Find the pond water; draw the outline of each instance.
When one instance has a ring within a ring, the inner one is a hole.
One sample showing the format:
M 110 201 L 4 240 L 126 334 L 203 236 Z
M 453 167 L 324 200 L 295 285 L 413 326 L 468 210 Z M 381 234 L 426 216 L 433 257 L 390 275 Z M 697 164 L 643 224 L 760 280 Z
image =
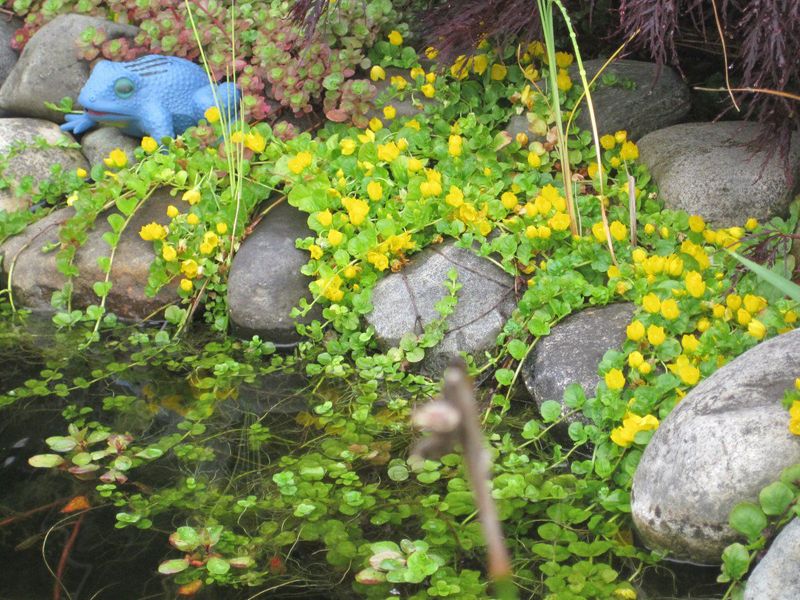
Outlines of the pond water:
M 5 393 L 40 375 L 43 368 L 58 362 L 67 378 L 81 377 L 97 380 L 83 389 L 72 390 L 65 399 L 52 396 L 25 398 L 0 410 L 0 600 L 36 600 L 49 598 L 138 600 L 174 598 L 175 585 L 156 571 L 160 562 L 176 553 L 165 541 L 170 532 L 160 524 L 147 529 L 115 527 L 117 509 L 111 503 L 99 504 L 81 515 L 60 512 L 69 499 L 85 494 L 90 498 L 97 480 L 82 481 L 47 469 L 33 469 L 26 461 L 33 455 L 49 451 L 43 439 L 65 433 L 65 420 L 62 412 L 66 405 L 93 408 L 92 416 L 119 431 L 129 432 L 137 439 L 155 439 L 177 431 L 184 415 L 197 403 L 197 387 L 170 360 L 138 365 L 115 376 L 97 372 L 112 360 L 137 362 L 130 348 L 95 345 L 87 350 L 76 350 L 79 340 L 68 334 L 56 334 L 47 320 L 28 319 L 24 322 L 7 318 L 0 323 L 0 360 L 3 364 L 0 393 Z M 260 461 L 276 460 L 287 444 L 300 444 L 307 436 L 307 429 L 298 425 L 296 416 L 306 408 L 311 382 L 295 374 L 279 371 L 235 383 L 228 396 L 216 405 L 213 418 L 217 431 L 238 431 L 257 421 L 272 432 L 280 432 L 280 443 L 260 447 L 258 459 L 245 450 L 236 436 L 212 438 L 213 460 L 192 462 L 195 477 L 232 482 L 242 473 L 259 466 Z M 714 583 L 718 569 L 673 564 L 645 569 L 640 599 L 721 598 L 723 588 Z M 327 592 L 318 584 L 311 593 L 306 585 L 289 586 L 261 595 L 258 588 L 240 591 L 209 586 L 193 597 L 200 599 L 297 598 L 339 599 L 355 597 L 348 582 L 338 586 L 332 581 Z M 181 474 L 186 475 L 186 467 L 166 459 L 150 465 L 146 474 L 128 483 L 145 490 L 157 489 Z M 181 353 L 201 355 L 207 339 L 196 336 L 185 341 Z M 55 572 L 61 573 L 63 588 L 56 593 Z M 118 406 L 109 405 L 109 398 L 121 399 Z

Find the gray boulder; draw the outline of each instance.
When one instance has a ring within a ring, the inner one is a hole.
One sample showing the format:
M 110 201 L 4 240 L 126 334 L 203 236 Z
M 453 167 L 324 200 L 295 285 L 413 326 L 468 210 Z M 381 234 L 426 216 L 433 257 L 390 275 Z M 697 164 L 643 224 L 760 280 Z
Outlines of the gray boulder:
M 7 19 L 3 17 L 0 21 L 0 86 L 3 83 L 17 62 L 19 55 L 11 46 L 16 30 L 23 26 L 22 20 L 15 18 Z
M 673 558 L 703 564 L 719 564 L 722 550 L 738 537 L 728 524 L 729 513 L 738 502 L 757 500 L 760 489 L 778 478 L 783 469 L 800 461 L 800 437 L 792 435 L 788 429 L 789 416 L 781 401 L 785 390 L 793 386 L 795 377 L 800 370 L 800 330 L 794 330 L 758 345 L 721 368 L 693 389 L 661 424 L 643 454 L 634 477 L 631 499 L 633 521 L 647 547 L 666 550 Z
M 452 315 L 448 318 L 446 334 L 438 345 L 427 350 L 422 365 L 423 371 L 431 375 L 441 374 L 452 359 L 464 351 L 479 358 L 483 352 L 494 347 L 497 336 L 516 305 L 513 278 L 491 262 L 466 249 L 448 243 L 437 246 L 431 246 L 413 258 L 410 265 L 400 272 L 390 274 L 379 281 L 373 291 L 372 300 L 374 309 L 367 317 L 367 321 L 375 330 L 377 340 L 383 348 L 396 347 L 406 333 L 420 334 L 424 326 L 441 317 L 435 309 L 436 303 L 447 294 L 445 283 L 452 268 L 457 270 L 462 287 L 458 293 L 458 302 Z
M 139 147 L 140 141 L 121 132 L 118 128 L 112 127 L 100 127 L 85 134 L 81 139 L 81 148 L 90 165 L 93 167 L 98 164 L 104 164 L 102 159 L 107 158 L 111 151 L 117 148 L 122 149 L 128 157 L 129 164 L 134 163 L 134 151 Z
M 569 384 L 579 383 L 588 397 L 592 397 L 601 379 L 598 373 L 598 365 L 608 350 L 619 348 L 626 340 L 626 328 L 633 316 L 635 305 L 628 303 L 620 303 L 586 309 L 568 317 L 552 328 L 550 334 L 540 340 L 526 359 L 521 372 L 526 388 L 539 407 L 547 399 L 562 402 L 564 392 Z M 566 405 L 563 409 L 564 415 L 570 410 Z
M 19 190 L 17 185 L 25 177 L 30 176 L 35 184 L 49 176 L 53 165 L 61 165 L 66 172 L 80 168 L 88 169 L 88 164 L 78 148 L 58 147 L 67 143 L 76 143 L 71 135 L 62 131 L 54 123 L 39 119 L 8 118 L 0 120 L 0 155 L 6 156 L 13 153 L 2 175 L 13 183 L 9 188 L 0 190 L 0 210 L 12 211 L 29 208 L 31 196 Z M 35 147 L 37 140 L 43 140 L 54 147 L 40 148 Z
M 312 299 L 308 287 L 310 279 L 299 271 L 308 261 L 308 252 L 295 247 L 295 240 L 311 235 L 305 214 L 284 202 L 271 210 L 243 243 L 233 259 L 228 280 L 228 303 L 230 320 L 235 332 L 245 337 L 259 335 L 262 339 L 279 344 L 295 344 L 301 339 L 295 328 L 296 321 L 290 315 L 292 308 L 298 305 L 301 298 Z M 318 306 L 305 318 L 305 322 L 319 317 L 320 313 Z
M 123 233 L 112 264 L 111 279 L 113 286 L 108 296 L 106 308 L 124 319 L 140 320 L 177 298 L 177 281 L 165 287 L 153 298 L 146 296 L 144 291 L 148 278 L 150 265 L 154 257 L 152 242 L 142 240 L 139 235 L 141 227 L 153 221 L 166 225 L 169 221 L 166 212 L 167 206 L 175 201 L 166 190 L 158 190 L 135 215 Z M 66 278 L 56 268 L 57 250 L 43 251 L 45 247 L 57 245 L 59 228 L 74 214 L 73 208 L 64 208 L 55 211 L 30 226 L 22 233 L 8 240 L 0 246 L 3 272 L 9 276 L 15 304 L 39 312 L 52 312 L 51 295 L 63 287 Z M 93 283 L 103 280 L 104 274 L 97 265 L 97 259 L 110 254 L 110 247 L 101 237 L 111 229 L 106 219 L 110 211 L 100 215 L 85 244 L 78 250 L 75 261 L 80 273 L 73 281 L 74 287 L 72 301 L 74 306 L 80 308 L 100 302 L 92 289 Z
M 636 140 L 648 133 L 679 122 L 687 115 L 691 107 L 690 90 L 675 70 L 667 66 L 658 67 L 655 63 L 630 60 L 618 60 L 608 66 L 596 83 L 591 93 L 599 135 L 613 133 L 619 130 L 626 130 L 630 139 Z M 591 80 L 600 69 L 605 61 L 600 58 L 584 62 L 587 80 Z M 581 129 L 592 130 L 589 112 L 585 104 L 575 122 Z M 577 64 L 570 68 L 572 81 L 580 82 Z
M 619 130 L 626 130 L 629 138 L 635 140 L 652 131 L 677 123 L 686 116 L 691 106 L 689 87 L 672 68 L 664 66 L 660 68 L 654 63 L 629 60 L 619 60 L 608 66 L 592 89 L 592 99 L 599 135 L 613 133 Z M 522 131 L 533 137 L 526 113 L 512 117 L 505 129 L 513 136 Z M 585 101 L 574 123 L 581 129 L 591 131 L 591 120 Z M 604 63 L 601 58 L 584 62 L 587 80 L 591 80 Z M 581 83 L 577 65 L 570 67 L 570 76 L 575 84 Z M 540 81 L 541 85 L 546 86 L 548 82 Z
M 638 142 L 641 160 L 649 169 L 667 207 L 700 215 L 716 226 L 723 227 L 741 225 L 751 216 L 763 221 L 787 214 L 793 190 L 788 181 L 784 162 L 777 151 L 765 165 L 766 149 L 755 153 L 747 144 L 765 130 L 760 125 L 750 122 L 732 122 L 690 123 L 676 125 L 650 133 Z M 789 153 L 796 183 L 800 174 L 800 139 L 796 135 Z
M 18 61 L 0 89 L 0 108 L 16 115 L 42 118 L 60 123 L 64 121 L 63 113 L 46 108 L 45 102 L 59 103 L 64 96 L 76 98 L 90 75 L 90 63 L 79 58 L 76 43 L 84 31 L 91 27 L 104 30 L 110 39 L 125 37 L 133 38 L 138 32 L 138 28 L 93 17 L 74 14 L 57 16 L 35 33 L 27 43 Z
M 800 580 L 797 576 L 797 570 L 800 563 L 800 519 L 795 518 L 785 526 L 772 543 L 767 553 L 752 572 L 747 582 L 745 591 L 744 600 L 795 600 L 800 597 Z

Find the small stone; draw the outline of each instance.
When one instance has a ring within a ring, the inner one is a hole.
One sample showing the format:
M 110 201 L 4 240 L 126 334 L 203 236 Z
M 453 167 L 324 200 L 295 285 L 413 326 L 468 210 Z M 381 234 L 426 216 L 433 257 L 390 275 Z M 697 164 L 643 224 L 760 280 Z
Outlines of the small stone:
M 785 390 L 791 388 L 800 369 L 800 328 L 761 343 L 718 370 L 693 389 L 662 422 L 643 454 L 634 476 L 631 503 L 633 522 L 648 548 L 667 550 L 672 558 L 703 564 L 719 564 L 723 549 L 739 537 L 728 525 L 730 511 L 741 501 L 758 501 L 759 490 L 778 479 L 782 469 L 800 462 L 800 436 L 791 435 L 788 428 L 789 414 L 781 403 Z
M 122 149 L 128 157 L 129 165 L 135 163 L 134 154 L 135 150 L 139 147 L 141 141 L 125 134 L 117 128 L 113 127 L 100 127 L 85 134 L 81 139 L 81 148 L 90 165 L 93 167 L 98 164 L 104 165 L 103 159 L 108 157 L 111 151 L 117 148 Z
M 0 89 L 0 108 L 16 115 L 41 118 L 60 123 L 64 121 L 63 113 L 49 109 L 44 105 L 45 101 L 57 104 L 65 97 L 77 98 L 80 91 L 88 79 L 90 71 L 90 63 L 79 58 L 77 42 L 84 31 L 91 27 L 104 30 L 110 40 L 122 37 L 134 38 L 138 32 L 138 28 L 129 25 L 119 24 L 99 18 L 75 14 L 59 15 L 35 33 L 27 43 L 19 59 Z
M 539 407 L 548 399 L 562 403 L 565 390 L 570 384 L 579 383 L 587 397 L 592 397 L 601 379 L 598 373 L 598 365 L 607 351 L 618 348 L 626 341 L 626 329 L 634 313 L 635 305 L 627 303 L 618 303 L 602 307 L 588 308 L 568 317 L 553 327 L 549 335 L 540 340 L 526 359 L 521 372 L 526 388 Z M 564 405 L 561 414 L 566 414 L 571 410 Z M 579 417 L 571 417 L 572 422 Z
M 39 119 L 8 118 L 0 120 L 0 155 L 7 155 L 12 148 L 19 145 L 30 146 L 11 158 L 2 176 L 12 182 L 11 188 L 0 190 L 0 210 L 13 211 L 30 207 L 30 195 L 17 189 L 19 183 L 26 176 L 31 176 L 35 184 L 49 176 L 53 166 L 60 165 L 66 171 L 73 171 L 79 168 L 88 169 L 88 164 L 79 150 L 54 146 L 50 148 L 37 148 L 33 146 L 39 138 L 52 145 L 75 142 L 71 135 L 63 131 L 54 123 Z
M 793 195 L 793 189 L 787 178 L 785 163 L 777 150 L 765 165 L 767 148 L 754 153 L 748 143 L 765 131 L 759 123 L 731 121 L 711 123 L 690 123 L 675 125 L 648 134 L 638 141 L 641 161 L 648 167 L 659 190 L 659 194 L 668 208 L 702 216 L 716 227 L 742 226 L 750 216 L 764 222 L 775 216 L 785 216 Z M 800 174 L 800 139 L 795 135 L 789 153 L 796 183 Z
M 311 235 L 305 214 L 283 202 L 271 210 L 245 240 L 233 259 L 228 280 L 228 303 L 230 319 L 235 332 L 242 337 L 260 336 L 263 340 L 281 344 L 294 344 L 302 340 L 295 327 L 296 320 L 290 314 L 303 297 L 312 301 L 308 286 L 310 279 L 301 273 L 301 269 L 309 260 L 309 253 L 295 247 L 295 240 Z M 320 315 L 319 304 L 300 322 L 308 322 Z
M 659 66 L 654 63 L 630 60 L 617 60 L 609 65 L 600 76 L 591 93 L 599 135 L 612 134 L 619 130 L 626 130 L 629 139 L 636 140 L 648 133 L 679 122 L 687 115 L 691 107 L 690 90 L 675 70 L 667 66 Z M 591 80 L 604 64 L 604 59 L 593 59 L 583 63 L 586 71 L 587 82 Z M 584 100 L 581 111 L 575 121 L 578 127 L 591 132 L 590 114 Z M 577 64 L 570 67 L 570 75 L 574 82 L 580 83 Z
M 463 351 L 480 359 L 484 351 L 491 350 L 495 345 L 497 336 L 516 305 L 513 278 L 491 262 L 469 250 L 448 243 L 430 247 L 414 257 L 409 265 L 400 272 L 390 274 L 380 280 L 373 290 L 372 299 L 374 310 L 367 317 L 367 321 L 375 330 L 377 340 L 384 349 L 397 346 L 405 334 L 421 334 L 424 326 L 442 317 L 435 309 L 436 303 L 448 293 L 445 287 L 450 269 L 458 271 L 458 281 L 462 286 L 458 293 L 458 302 L 454 311 L 448 318 L 444 339 L 436 346 L 427 350 L 421 366 L 424 373 L 439 376 L 453 359 Z
M 747 582 L 744 596 L 744 600 L 797 600 L 800 596 L 800 581 L 797 576 L 797 567 L 800 562 L 800 519 L 794 517 L 784 528 L 771 544 L 767 553 L 752 572 Z
M 155 257 L 152 242 L 142 240 L 139 235 L 141 227 L 153 221 L 167 225 L 166 207 L 175 200 L 166 190 L 158 190 L 133 217 L 123 233 L 114 256 L 110 280 L 113 284 L 106 303 L 107 310 L 124 319 L 141 320 L 156 312 L 166 304 L 178 300 L 176 281 L 167 285 L 154 297 L 148 297 L 145 293 L 151 263 Z M 31 225 L 22 233 L 9 239 L 0 246 L 3 271 L 7 276 L 11 270 L 11 286 L 15 303 L 36 312 L 52 313 L 51 297 L 54 292 L 61 290 L 66 280 L 56 267 L 57 249 L 44 252 L 44 248 L 58 244 L 58 229 L 75 214 L 72 208 L 61 208 Z M 112 229 L 106 220 L 110 211 L 98 216 L 94 228 L 89 232 L 87 241 L 77 252 L 75 262 L 80 274 L 73 280 L 74 288 L 72 302 L 76 308 L 84 308 L 100 301 L 93 289 L 93 284 L 106 278 L 97 264 L 97 258 L 110 255 L 110 247 L 101 237 Z

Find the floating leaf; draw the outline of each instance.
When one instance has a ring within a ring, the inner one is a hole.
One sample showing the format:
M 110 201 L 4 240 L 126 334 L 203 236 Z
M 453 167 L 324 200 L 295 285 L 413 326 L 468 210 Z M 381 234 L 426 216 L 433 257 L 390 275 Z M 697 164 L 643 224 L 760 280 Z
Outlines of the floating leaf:
M 80 495 L 73 498 L 61 509 L 60 513 L 69 513 L 76 512 L 81 510 L 85 510 L 91 507 L 91 506 L 86 496 Z
M 160 564 L 158 568 L 158 572 L 165 575 L 169 575 L 181 572 L 189 567 L 189 561 L 184 558 L 182 559 L 174 559 L 166 561 Z
M 386 581 L 386 575 L 382 572 L 370 567 L 371 568 L 366 568 L 358 572 L 355 576 L 356 581 L 364 585 L 374 585 L 382 583 Z
M 206 567 L 210 574 L 218 575 L 224 575 L 230 570 L 231 566 L 228 561 L 218 557 L 213 557 L 208 560 Z
M 50 468 L 59 466 L 65 462 L 64 458 L 55 454 L 41 454 L 29 458 L 28 462 L 31 466 L 41 468 Z
M 68 452 L 74 449 L 77 445 L 77 441 L 73 437 L 56 436 L 48 437 L 45 441 L 50 448 L 52 450 L 56 452 Z

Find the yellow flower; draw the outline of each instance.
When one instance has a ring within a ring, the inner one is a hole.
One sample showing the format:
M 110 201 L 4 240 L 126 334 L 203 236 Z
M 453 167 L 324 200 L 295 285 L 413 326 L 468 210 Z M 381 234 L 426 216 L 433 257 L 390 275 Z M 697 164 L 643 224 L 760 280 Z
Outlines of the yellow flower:
M 435 88 L 433 84 L 427 83 L 422 85 L 420 89 L 424 95 L 428 98 L 433 98 L 435 94 Z
M 694 385 L 700 380 L 700 371 L 698 368 L 687 361 L 682 361 L 677 368 L 677 373 L 676 373 L 683 383 L 687 385 Z
M 620 446 L 625 447 L 630 446 L 633 442 L 637 433 L 641 431 L 645 431 L 657 429 L 659 425 L 658 419 L 652 415 L 648 415 L 641 417 L 633 413 L 628 412 L 623 419 L 622 426 L 614 429 L 610 436 L 613 442 Z
M 245 135 L 245 146 L 254 152 L 259 153 L 263 152 L 266 146 L 266 138 L 256 131 Z
M 666 339 L 666 334 L 664 328 L 660 326 L 653 325 L 651 324 L 647 329 L 647 338 L 649 343 L 654 346 L 658 346 L 663 343 Z
M 541 164 L 541 158 L 537 153 L 533 152 L 529 152 L 527 156 L 527 161 L 529 166 L 533 168 L 538 168 Z
M 635 341 L 639 341 L 643 339 L 645 335 L 645 328 L 642 322 L 637 319 L 630 324 L 626 328 L 626 333 L 629 340 Z
M 407 249 L 412 249 L 415 247 L 415 243 L 411 237 L 411 232 L 403 232 L 402 234 L 389 236 L 385 243 L 393 253 L 399 253 Z
M 627 235 L 627 228 L 624 224 L 619 221 L 615 220 L 609 225 L 611 235 L 615 240 L 620 241 L 624 240 Z
M 644 230 L 646 234 L 651 235 L 655 232 L 655 228 L 654 224 L 648 222 L 645 226 Z
M 571 80 L 567 71 L 562 69 L 560 69 L 557 76 L 557 85 L 559 89 L 565 92 L 569 91 L 573 86 L 572 80 Z
M 538 226 L 538 237 L 542 238 L 543 239 L 549 239 L 551 236 L 551 231 L 549 227 L 543 225 L 539 225 L 541 226 Z
M 614 148 L 616 144 L 616 141 L 613 135 L 607 135 L 609 134 L 601 136 L 600 141 L 601 146 L 606 150 L 610 150 Z
M 501 196 L 501 202 L 507 210 L 511 210 L 517 206 L 518 202 L 518 197 L 514 193 L 506 191 Z
M 367 186 L 367 191 L 368 195 L 371 200 L 376 201 L 383 197 L 383 189 L 381 184 L 377 181 L 372 180 Z
M 426 57 L 430 60 L 433 60 L 438 56 L 439 52 L 436 48 L 430 46 L 425 49 L 424 53 Z
M 323 256 L 323 251 L 321 247 L 315 244 L 311 244 L 308 249 L 310 253 L 311 258 L 317 260 Z
M 179 210 L 173 205 L 169 205 L 167 208 L 166 213 L 168 217 L 173 218 L 173 219 L 179 215 Z
M 623 374 L 619 369 L 613 368 L 606 374 L 604 378 L 607 385 L 609 389 L 614 390 L 620 390 L 624 387 L 625 383 L 625 378 Z
M 423 162 L 419 159 L 412 157 L 407 160 L 407 170 L 411 173 L 415 173 L 421 170 L 424 166 Z
M 522 147 L 526 146 L 528 144 L 529 140 L 528 135 L 524 132 L 518 132 L 515 136 L 515 141 Z
M 328 277 L 323 277 L 315 281 L 315 283 L 320 295 L 334 302 L 341 300 L 345 293 L 340 289 L 343 281 L 339 275 L 334 274 Z
M 706 225 L 704 220 L 701 216 L 697 215 L 693 215 L 689 217 L 688 223 L 691 231 L 696 233 L 700 233 L 704 230 Z
M 611 158 L 609 162 L 612 168 L 617 168 L 620 166 L 621 162 L 619 158 L 620 157 L 615 156 Z
M 681 340 L 681 344 L 685 352 L 692 353 L 696 351 L 699 346 L 699 341 L 692 333 L 687 335 L 683 335 Z
M 193 279 L 197 276 L 199 271 L 199 267 L 197 263 L 194 259 L 189 259 L 182 261 L 180 271 L 189 279 Z
M 405 126 L 414 129 L 418 131 L 422 128 L 421 127 L 420 123 L 415 119 L 409 120 L 411 121 L 406 122 Z
M 525 230 L 525 234 L 528 239 L 533 239 L 538 237 L 538 230 L 537 226 L 533 225 L 528 225 Z
M 677 303 L 674 299 L 670 298 L 661 302 L 661 313 L 664 318 L 668 320 L 672 320 L 677 319 L 680 314 L 680 310 Z
M 334 229 L 330 229 L 328 233 L 327 238 L 329 242 L 332 246 L 336 246 L 340 244 L 344 239 L 344 235 L 339 231 Z
M 638 369 L 641 374 L 646 375 L 652 371 L 652 365 L 648 362 L 643 362 L 638 368 Z
M 384 253 L 376 251 L 369 251 L 367 254 L 367 261 L 380 271 L 383 271 L 387 269 L 389 264 L 388 257 Z
M 406 138 L 401 138 L 397 140 L 396 145 L 399 151 L 405 151 L 408 147 L 408 142 Z
M 191 291 L 193 287 L 193 282 L 190 280 L 184 278 L 180 280 L 180 284 L 179 285 L 181 290 L 185 292 L 189 292 Z
M 88 174 L 86 170 L 82 168 L 77 168 L 76 171 L 76 175 L 77 177 L 82 179 L 87 178 Z
M 753 314 L 756 314 L 762 311 L 767 306 L 767 302 L 765 298 L 757 296 L 751 294 L 747 294 L 743 299 L 743 303 L 746 310 Z
M 480 54 L 473 57 L 473 70 L 477 75 L 481 75 L 487 70 L 488 66 L 488 55 L 484 54 Z
M 399 156 L 400 152 L 399 148 L 395 142 L 388 142 L 390 143 L 378 145 L 377 150 L 377 155 L 379 159 L 385 162 L 392 162 Z
M 557 212 L 548 222 L 548 224 L 553 230 L 558 231 L 564 231 L 569 227 L 570 223 L 570 218 L 568 214 L 560 212 Z
M 706 285 L 700 273 L 696 271 L 691 271 L 686 275 L 685 284 L 686 289 L 691 296 L 695 298 L 699 298 L 703 296 L 706 289 Z
M 343 271 L 344 277 L 348 279 L 352 279 L 356 277 L 361 270 L 359 266 L 355 265 L 348 265 Z
M 369 122 L 369 129 L 373 132 L 378 131 L 383 128 L 383 124 L 381 120 L 376 117 L 373 117 Z
M 747 221 L 746 220 L 745 227 L 748 231 L 752 231 L 758 227 L 758 220 L 754 218 L 750 217 Z
M 141 146 L 145 152 L 150 153 L 155 152 L 158 148 L 158 142 L 153 138 L 149 136 L 144 136 L 141 141 Z
M 564 69 L 568 68 L 573 62 L 574 58 L 572 54 L 564 52 L 555 52 L 556 64 L 558 68 Z
M 440 182 L 428 180 L 420 184 L 420 191 L 423 197 L 432 197 L 437 196 L 442 193 L 442 188 Z
M 629 366 L 633 368 L 637 368 L 644 362 L 644 358 L 642 354 L 638 351 L 634 351 L 629 354 L 627 362 Z
M 456 157 L 460 156 L 462 152 L 463 138 L 459 135 L 450 135 L 448 142 L 448 152 L 451 156 Z
M 329 209 L 325 209 L 324 211 L 317 212 L 315 216 L 317 220 L 323 227 L 327 227 L 331 225 L 333 219 L 333 215 Z
M 642 306 L 646 312 L 653 314 L 658 313 L 661 307 L 661 302 L 658 296 L 653 293 L 649 293 L 642 298 Z
M 189 213 L 187 216 L 186 220 L 189 225 L 197 225 L 199 222 L 199 216 L 193 213 Z
M 391 45 L 396 46 L 401 46 L 403 43 L 403 37 L 398 30 L 393 30 L 388 34 L 388 39 Z
M 105 165 L 110 167 L 121 168 L 125 166 L 128 162 L 128 158 L 126 154 L 121 148 L 116 148 L 111 151 L 108 157 L 104 158 Z
M 391 120 L 395 118 L 397 113 L 396 109 L 394 106 L 388 105 L 383 108 L 383 114 L 386 119 Z
M 200 253 L 204 255 L 206 255 L 210 254 L 214 251 L 215 247 L 211 244 L 206 242 L 202 242 L 199 247 Z
M 606 238 L 605 229 L 602 221 L 598 221 L 592 225 L 591 231 L 593 235 L 598 242 L 605 242 Z
M 177 253 L 176 249 L 172 246 L 168 244 L 164 244 L 162 247 L 162 257 L 165 261 L 170 262 L 174 261 L 177 257 Z
M 394 87 L 399 91 L 403 90 L 407 87 L 408 83 L 406 79 L 401 75 L 397 75 L 390 78 L 390 84 Z
M 219 108 L 216 106 L 212 106 L 204 111 L 204 116 L 207 122 L 212 123 L 218 122 L 221 117 Z
M 424 69 L 418 66 L 413 68 L 410 71 L 410 77 L 415 80 L 416 80 L 417 77 L 424 77 L 425 73 Z
M 597 175 L 599 171 L 599 168 L 597 163 L 596 162 L 592 162 L 588 165 L 587 169 L 587 173 L 590 178 L 594 179 Z
M 797 320 L 797 313 L 793 310 L 789 310 L 784 313 L 784 319 L 785 323 L 790 324 L 794 324 Z
M 379 65 L 374 65 L 370 71 L 370 80 L 375 81 L 384 80 L 386 76 L 385 70 Z
M 634 589 L 630 588 L 618 588 L 614 590 L 613 594 L 616 599 L 623 600 L 637 600 L 637 593 Z
M 360 225 L 364 220 L 369 212 L 369 204 L 362 200 L 350 197 L 342 198 L 342 204 L 348 212 L 348 216 L 352 225 Z
M 757 319 L 752 319 L 748 325 L 748 334 L 755 338 L 755 339 L 760 340 L 764 338 L 766 334 L 766 327 L 762 322 Z
M 225 222 L 221 222 L 216 224 L 215 228 L 217 233 L 221 235 L 224 235 L 228 230 L 228 226 Z
M 427 83 L 434 83 L 436 80 L 436 74 L 432 72 L 430 72 L 425 75 L 425 79 Z
M 707 318 L 702 318 L 698 321 L 697 325 L 697 329 L 702 333 L 706 331 L 710 328 L 711 323 L 710 322 Z
M 732 311 L 737 311 L 741 306 L 742 302 L 742 298 L 737 294 L 729 294 L 726 298 L 726 304 L 728 308 Z
M 356 143 L 354 139 L 348 138 L 343 138 L 339 143 L 340 150 L 343 155 L 348 156 L 353 154 L 356 148 Z
M 185 192 L 182 196 L 182 200 L 187 201 L 190 205 L 194 205 L 199 202 L 201 198 L 201 194 L 197 188 L 191 188 Z
M 302 151 L 292 158 L 288 160 L 287 165 L 290 171 L 294 174 L 299 174 L 307 167 L 311 165 L 313 156 L 310 152 Z
M 506 78 L 507 72 L 507 68 L 505 65 L 494 63 L 496 64 L 492 64 L 490 71 L 490 79 L 497 81 L 501 81 Z
M 635 248 L 632 253 L 632 259 L 636 264 L 643 262 L 647 257 L 647 253 L 644 249 L 640 248 Z
M 751 322 L 752 318 L 751 314 L 746 310 L 741 308 L 737 310 L 736 315 L 737 322 L 741 325 L 746 325 Z
M 457 186 L 451 185 L 450 189 L 448 193 L 445 197 L 446 203 L 457 208 L 463 204 L 464 200 L 463 192 Z
M 622 144 L 619 155 L 622 160 L 629 161 L 635 160 L 639 157 L 639 153 L 638 148 L 633 142 L 627 141 Z
M 165 238 L 167 234 L 167 229 L 163 226 L 155 222 L 151 222 L 141 228 L 139 234 L 141 238 L 146 241 L 160 240 Z

